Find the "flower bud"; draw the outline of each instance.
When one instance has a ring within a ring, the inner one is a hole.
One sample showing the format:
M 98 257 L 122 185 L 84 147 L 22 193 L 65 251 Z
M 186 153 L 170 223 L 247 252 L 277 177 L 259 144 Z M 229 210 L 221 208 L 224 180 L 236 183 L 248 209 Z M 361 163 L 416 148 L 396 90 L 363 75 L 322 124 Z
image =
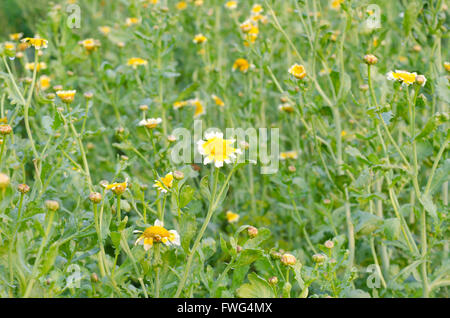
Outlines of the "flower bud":
M 281 258 L 281 262 L 285 265 L 295 265 L 297 261 L 294 255 L 288 253 L 284 253 Z
M 139 108 L 141 111 L 147 111 L 149 108 L 149 106 L 147 105 L 140 105 Z
M 248 235 L 252 238 L 256 237 L 258 234 L 258 229 L 256 227 L 250 226 L 247 229 Z
M 296 167 L 292 165 L 291 164 L 288 168 L 289 171 L 292 172 L 296 172 Z
M 326 248 L 331 249 L 334 247 L 334 242 L 330 240 L 327 240 L 324 244 Z
M 84 92 L 84 97 L 88 100 L 92 99 L 94 96 L 93 92 L 86 92 L 85 94 Z
M 0 127 L 0 134 L 6 136 L 4 135 L 9 135 L 12 131 L 12 127 L 10 125 L 6 124 L 1 124 Z
M 236 249 L 237 253 L 240 253 L 241 252 L 243 248 L 241 246 L 237 245 Z
M 48 210 L 53 211 L 57 211 L 59 208 L 59 203 L 56 201 L 52 200 L 49 200 L 45 201 L 45 206 Z
M 416 82 L 418 85 L 425 86 L 426 82 L 427 81 L 425 76 L 423 75 L 418 75 L 416 78 Z
M 23 194 L 25 194 L 29 192 L 30 191 L 30 187 L 26 184 L 19 184 L 18 187 L 18 191 Z
M 99 279 L 97 274 L 96 273 L 92 273 L 91 276 L 91 281 L 95 283 L 96 281 L 97 283 Z
M 369 65 L 373 65 L 377 64 L 378 60 L 379 59 L 375 56 L 371 54 L 368 54 L 364 56 L 364 62 Z
M 314 262 L 317 263 L 323 263 L 325 260 L 325 256 L 322 254 L 314 254 L 313 257 L 312 256 Z
M 9 176 L 5 175 L 7 174 L 1 173 L 0 174 L 0 189 L 3 190 L 7 188 L 10 184 L 10 180 Z
M 173 177 L 177 180 L 182 180 L 184 177 L 184 173 L 180 171 L 174 171 L 173 173 Z
M 96 192 L 92 192 L 91 194 L 90 192 L 89 199 L 92 203 L 97 204 L 101 202 L 102 200 L 102 195 L 100 193 Z
M 274 259 L 280 259 L 282 256 L 280 252 L 275 251 L 271 251 L 270 254 L 273 260 Z
M 169 135 L 168 137 L 167 135 L 167 140 L 170 142 L 175 142 L 176 141 L 176 137 L 173 135 Z
M 278 278 L 276 276 L 272 276 L 274 277 L 270 277 L 268 280 L 268 283 L 271 285 L 276 285 L 278 282 Z

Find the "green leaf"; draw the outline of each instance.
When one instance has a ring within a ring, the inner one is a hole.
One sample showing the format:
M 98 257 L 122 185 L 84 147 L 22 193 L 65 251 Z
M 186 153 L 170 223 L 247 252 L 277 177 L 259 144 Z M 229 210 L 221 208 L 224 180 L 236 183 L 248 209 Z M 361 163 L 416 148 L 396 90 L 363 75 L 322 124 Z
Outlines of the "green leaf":
M 383 228 L 384 232 L 385 236 L 386 234 L 387 239 L 393 241 L 398 239 L 400 232 L 400 220 L 396 218 L 391 218 L 384 220 L 384 222 Z
M 238 297 L 243 298 L 274 298 L 275 296 L 273 290 L 267 281 L 262 278 L 254 273 L 248 274 L 249 283 L 244 284 L 239 287 L 237 291 Z
M 192 186 L 186 185 L 182 188 L 180 195 L 180 208 L 182 208 L 186 206 L 193 198 L 195 193 L 195 190 L 191 187 Z
M 406 36 L 410 34 L 412 28 L 417 19 L 417 17 L 420 12 L 421 7 L 419 3 L 417 1 L 411 0 L 413 1 L 410 0 L 405 11 L 403 21 L 403 29 Z
M 437 208 L 435 204 L 434 204 L 430 195 L 428 194 L 422 196 L 421 202 L 426 211 L 434 218 L 437 219 Z
M 251 249 L 243 249 L 239 254 L 239 256 L 235 264 L 235 266 L 241 266 L 250 265 L 261 257 L 262 257 L 263 253 L 261 250 Z
M 41 275 L 44 275 L 52 268 L 59 251 L 59 246 L 58 242 L 54 242 L 50 247 L 48 251 L 45 255 L 45 259 L 42 265 L 41 271 Z

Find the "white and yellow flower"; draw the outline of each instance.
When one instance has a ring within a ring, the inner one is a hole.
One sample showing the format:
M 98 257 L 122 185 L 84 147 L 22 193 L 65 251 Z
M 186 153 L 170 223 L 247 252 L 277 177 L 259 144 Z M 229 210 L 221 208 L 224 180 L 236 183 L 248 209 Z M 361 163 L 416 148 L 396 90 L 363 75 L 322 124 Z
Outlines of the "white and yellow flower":
M 400 70 L 396 70 L 395 72 L 392 71 L 387 74 L 387 78 L 388 80 L 397 81 L 401 82 L 403 86 L 408 86 L 412 84 L 416 81 L 417 73 L 412 73 L 405 71 Z
M 156 220 L 153 226 L 149 227 L 143 231 L 135 231 L 135 233 L 142 233 L 136 241 L 134 245 L 143 245 L 144 249 L 147 251 L 152 247 L 154 243 L 162 243 L 168 246 L 180 246 L 181 242 L 180 241 L 180 236 L 176 230 L 168 230 L 164 228 L 164 224 L 160 220 Z
M 204 35 L 200 33 L 200 34 L 195 35 L 194 39 L 193 40 L 194 43 L 197 44 L 201 44 L 207 42 L 207 39 L 205 35 L 204 37 Z
M 48 41 L 44 39 L 40 38 L 32 38 L 29 37 L 22 39 L 21 42 L 26 44 L 28 47 L 33 46 L 34 46 L 36 50 L 40 50 L 42 48 L 47 48 L 48 46 Z
M 234 223 L 238 221 L 240 217 L 239 214 L 235 213 L 231 211 L 227 211 L 226 214 L 227 221 L 230 223 Z
M 144 59 L 136 57 L 134 57 L 129 59 L 128 60 L 127 65 L 130 66 L 131 66 L 135 69 L 137 69 L 138 66 L 144 66 L 148 64 L 148 61 Z
M 76 90 L 60 90 L 56 92 L 56 94 L 63 102 L 68 104 L 73 102 L 76 92 Z
M 225 7 L 230 10 L 233 10 L 237 8 L 238 2 L 236 1 L 228 1 L 225 3 Z
M 174 178 L 172 172 L 171 172 L 167 174 L 159 180 L 155 180 L 153 187 L 156 188 L 163 193 L 167 193 L 172 187 Z
M 295 64 L 293 65 L 292 65 L 288 71 L 288 72 L 296 78 L 298 79 L 302 79 L 306 77 L 307 74 L 303 65 Z
M 149 119 L 144 119 L 140 121 L 138 125 L 141 126 L 145 126 L 146 128 L 153 129 L 157 127 L 162 121 L 162 119 L 160 118 L 147 118 Z
M 206 165 L 210 163 L 214 162 L 216 168 L 222 167 L 225 163 L 229 164 L 236 158 L 236 154 L 242 154 L 241 150 L 231 146 L 236 141 L 233 139 L 227 140 L 223 138 L 223 134 L 219 132 L 214 132 L 205 134 L 205 140 L 201 140 L 197 142 L 198 148 L 199 153 L 205 157 L 203 163 Z

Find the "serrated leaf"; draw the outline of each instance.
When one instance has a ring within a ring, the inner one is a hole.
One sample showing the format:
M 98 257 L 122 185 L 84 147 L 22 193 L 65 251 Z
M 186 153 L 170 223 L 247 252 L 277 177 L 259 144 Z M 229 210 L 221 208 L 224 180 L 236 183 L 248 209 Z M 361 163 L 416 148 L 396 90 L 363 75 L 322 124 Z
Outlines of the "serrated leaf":
M 238 297 L 243 298 L 274 298 L 275 296 L 273 290 L 266 280 L 265 280 L 254 273 L 248 274 L 249 283 L 241 285 L 237 291 Z

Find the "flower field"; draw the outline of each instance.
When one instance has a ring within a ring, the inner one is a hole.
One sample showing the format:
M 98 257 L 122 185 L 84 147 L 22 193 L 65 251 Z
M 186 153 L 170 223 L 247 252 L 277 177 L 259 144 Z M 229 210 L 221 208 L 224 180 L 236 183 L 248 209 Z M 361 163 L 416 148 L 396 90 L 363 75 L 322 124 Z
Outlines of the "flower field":
M 56 297 L 131 298 L 369 298 L 449 297 L 450 275 L 448 201 L 450 162 L 448 157 L 450 92 L 449 11 L 445 0 L 262 0 L 258 1 L 180 0 L 4 0 L 0 6 L 0 179 L 0 298 Z

